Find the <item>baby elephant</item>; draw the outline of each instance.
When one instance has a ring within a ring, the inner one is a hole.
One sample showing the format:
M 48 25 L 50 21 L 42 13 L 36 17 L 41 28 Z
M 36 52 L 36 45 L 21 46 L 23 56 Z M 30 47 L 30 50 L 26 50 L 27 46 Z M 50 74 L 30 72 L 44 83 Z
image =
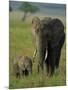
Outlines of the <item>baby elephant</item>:
M 16 77 L 20 77 L 24 75 L 27 75 L 32 74 L 32 61 L 30 57 L 26 56 L 19 56 L 15 58 L 14 61 L 14 69 L 16 76 Z

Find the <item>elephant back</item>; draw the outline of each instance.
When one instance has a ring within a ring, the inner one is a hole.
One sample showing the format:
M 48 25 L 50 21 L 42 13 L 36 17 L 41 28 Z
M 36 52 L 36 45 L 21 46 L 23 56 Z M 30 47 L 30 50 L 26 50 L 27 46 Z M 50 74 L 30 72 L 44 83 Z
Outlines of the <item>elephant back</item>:
M 65 37 L 64 26 L 61 20 L 57 19 L 52 19 L 49 23 L 48 25 L 50 29 L 52 35 L 50 36 L 52 36 L 51 43 L 52 48 L 53 47 L 57 46 L 62 38 Z
M 57 33 L 58 32 L 63 32 L 64 30 L 64 26 L 61 20 L 60 20 L 56 18 L 57 19 L 52 19 L 48 24 L 48 25 L 52 31 Z

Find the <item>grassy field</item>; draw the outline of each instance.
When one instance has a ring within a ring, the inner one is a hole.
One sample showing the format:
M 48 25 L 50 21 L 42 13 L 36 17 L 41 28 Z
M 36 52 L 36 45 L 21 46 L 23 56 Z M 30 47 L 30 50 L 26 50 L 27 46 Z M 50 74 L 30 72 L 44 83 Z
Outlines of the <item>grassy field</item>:
M 62 50 L 60 63 L 59 70 L 56 71 L 53 77 L 51 77 L 47 76 L 46 72 L 42 75 L 43 74 L 38 74 L 37 71 L 36 59 L 35 62 L 33 65 L 33 72 L 31 76 L 23 77 L 21 79 L 17 79 L 14 74 L 13 67 L 13 61 L 15 57 L 15 56 L 24 55 L 30 56 L 32 58 L 33 53 L 34 49 L 34 45 L 33 44 L 35 43 L 32 43 L 32 39 L 31 28 L 32 28 L 31 26 L 31 22 L 29 21 L 24 22 L 20 20 L 16 19 L 16 20 L 11 18 L 11 15 L 9 18 L 9 50 L 10 48 L 9 55 L 9 88 L 13 89 L 14 88 L 23 88 L 38 87 L 42 87 L 53 86 L 57 86 L 66 85 L 66 65 L 65 50 L 65 43 Z

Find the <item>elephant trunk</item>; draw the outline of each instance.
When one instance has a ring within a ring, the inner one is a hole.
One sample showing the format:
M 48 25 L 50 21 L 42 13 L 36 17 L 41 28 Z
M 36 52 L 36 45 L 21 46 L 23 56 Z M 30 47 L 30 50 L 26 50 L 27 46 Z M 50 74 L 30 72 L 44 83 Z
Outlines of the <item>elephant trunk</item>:
M 36 45 L 36 49 L 33 55 L 33 60 L 35 57 L 37 53 L 37 60 L 38 58 L 37 62 L 39 65 L 39 69 L 40 67 L 43 71 L 44 65 L 43 64 L 44 62 L 47 58 L 48 54 L 47 41 L 47 40 L 44 42 L 42 34 L 40 33 L 42 33 L 41 30 L 37 36 L 37 34 L 35 35 Z

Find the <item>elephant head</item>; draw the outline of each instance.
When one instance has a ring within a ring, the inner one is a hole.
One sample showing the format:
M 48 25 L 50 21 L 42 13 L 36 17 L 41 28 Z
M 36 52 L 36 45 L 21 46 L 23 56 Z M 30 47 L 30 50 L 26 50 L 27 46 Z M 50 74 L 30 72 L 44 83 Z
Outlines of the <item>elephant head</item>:
M 51 17 L 47 17 L 42 20 L 41 21 L 38 17 L 34 17 L 32 21 L 33 31 L 32 30 L 36 43 L 36 47 L 38 59 L 38 64 L 40 65 L 38 65 L 43 71 L 44 66 L 44 62 L 47 61 L 47 67 L 49 68 L 50 66 L 51 70 L 51 73 L 55 72 L 54 71 L 56 59 L 56 57 L 57 59 L 56 54 L 58 48 L 59 52 L 61 52 L 61 47 L 63 46 L 65 34 L 64 33 L 64 26 L 60 20 L 58 19 L 52 19 Z M 34 54 L 36 55 L 35 52 Z M 61 45 L 60 43 L 61 41 Z

